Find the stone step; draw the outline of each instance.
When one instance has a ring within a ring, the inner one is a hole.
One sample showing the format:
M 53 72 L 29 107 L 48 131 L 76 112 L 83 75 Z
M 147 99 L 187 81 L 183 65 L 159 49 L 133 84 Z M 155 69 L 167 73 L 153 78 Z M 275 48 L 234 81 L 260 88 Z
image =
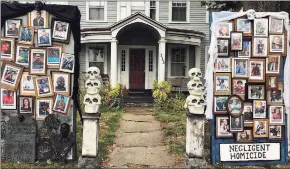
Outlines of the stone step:
M 131 133 L 144 132 L 157 131 L 161 131 L 161 127 L 160 123 L 156 122 L 142 122 L 126 121 L 121 121 L 120 126 L 120 130 L 119 128 L 120 133 Z
M 163 135 L 162 131 L 153 131 L 155 132 L 143 133 L 118 133 L 117 135 L 116 144 L 120 147 L 152 147 L 159 146 L 163 145 L 162 141 L 162 137 Z
M 141 122 L 150 122 L 155 121 L 155 120 L 154 116 L 150 115 L 143 115 L 131 114 L 127 113 L 122 116 L 122 120 L 130 121 Z

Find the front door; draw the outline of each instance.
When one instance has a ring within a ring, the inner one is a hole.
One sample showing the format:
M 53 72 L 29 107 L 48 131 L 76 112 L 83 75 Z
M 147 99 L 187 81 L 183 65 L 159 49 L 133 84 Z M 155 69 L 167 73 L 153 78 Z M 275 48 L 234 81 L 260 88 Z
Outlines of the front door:
M 129 68 L 130 66 L 130 72 L 129 81 L 130 89 L 145 89 L 145 49 L 130 49 L 130 63 Z

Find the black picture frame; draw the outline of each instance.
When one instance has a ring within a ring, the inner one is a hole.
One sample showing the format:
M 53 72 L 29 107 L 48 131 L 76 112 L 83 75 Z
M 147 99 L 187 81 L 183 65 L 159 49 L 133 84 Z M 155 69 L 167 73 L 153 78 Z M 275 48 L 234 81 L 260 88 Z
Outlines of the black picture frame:
M 22 25 L 23 19 L 9 19 L 5 21 L 4 29 L 4 33 L 5 37 L 9 37 L 13 38 L 18 39 L 19 31 L 20 31 L 20 27 L 19 26 Z M 18 28 L 18 32 L 16 36 L 11 36 L 7 35 L 7 32 L 5 32 L 9 30 L 6 29 L 7 21 L 9 21 L 10 20 L 15 20 L 20 21 L 20 24 L 17 28 Z
M 70 23 L 63 19 L 58 19 L 54 17 L 51 20 L 51 29 L 52 41 L 54 42 L 58 42 L 62 43 L 69 44 L 71 32 L 71 23 Z M 66 22 L 68 25 L 68 30 L 66 34 L 66 39 L 64 40 L 56 38 L 53 36 L 55 31 L 54 32 L 54 28 L 55 22 L 59 22 L 57 21 L 62 22 Z
M 234 133 L 236 132 L 240 132 L 244 130 L 244 118 L 241 114 L 241 116 L 230 116 L 230 132 Z M 239 121 L 239 125 L 241 125 L 234 128 L 232 124 L 233 124 L 233 121 L 237 120 L 235 119 L 240 119 Z
M 246 86 L 246 100 L 252 101 L 253 100 L 266 100 L 266 88 L 265 83 L 247 83 Z M 253 98 L 248 95 L 252 94 L 248 91 L 251 90 L 251 87 L 256 87 L 254 86 L 260 87 L 258 86 L 262 87 L 262 94 L 260 98 Z
M 227 39 L 218 38 L 217 41 L 217 45 L 218 53 L 217 53 L 219 57 L 230 57 L 229 53 L 230 55 L 230 48 L 231 50 L 230 45 L 230 41 L 231 40 Z M 226 42 L 227 44 L 227 52 L 223 53 L 220 53 L 219 48 L 220 44 L 219 46 L 219 41 L 228 41 Z
M 241 116 L 243 111 L 244 105 L 242 98 L 238 95 L 233 95 L 229 96 L 229 97 L 227 101 L 226 106 L 227 111 L 230 115 L 234 117 L 238 117 Z M 235 98 L 239 100 L 241 104 L 241 106 L 239 112 L 240 113 L 232 113 L 232 110 L 230 110 L 229 105 L 230 104 L 231 104 L 230 100 L 232 99 Z
M 34 109 L 35 111 L 34 102 L 34 97 L 32 96 L 26 96 L 20 95 L 18 101 L 17 105 L 18 103 L 18 114 L 21 115 L 34 115 Z M 30 98 L 31 100 L 31 113 L 22 113 L 21 110 L 21 98 Z

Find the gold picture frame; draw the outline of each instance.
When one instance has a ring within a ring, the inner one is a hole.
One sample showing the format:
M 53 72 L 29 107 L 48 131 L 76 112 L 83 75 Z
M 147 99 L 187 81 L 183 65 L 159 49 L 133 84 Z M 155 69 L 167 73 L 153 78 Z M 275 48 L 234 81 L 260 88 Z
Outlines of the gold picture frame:
M 19 30 L 18 39 L 18 43 L 21 44 L 33 46 L 34 45 L 34 41 L 35 31 L 34 27 L 30 26 L 28 26 L 20 25 Z M 25 33 L 30 33 L 30 35 L 24 34 L 24 33 L 23 29 L 27 29 L 28 31 Z M 22 36 L 25 35 L 27 36 Z
M 36 96 L 37 98 L 46 97 L 54 96 L 54 93 L 52 85 L 52 81 L 50 76 L 39 76 L 34 79 L 36 90 Z
M 35 28 L 34 31 L 36 32 L 38 28 L 48 28 L 49 14 L 48 12 L 44 10 L 40 11 L 35 10 L 30 12 L 27 15 L 27 20 L 28 26 L 31 26 Z M 39 20 L 36 20 L 37 14 L 39 12 L 40 12 L 40 16 Z M 46 15 L 44 16 L 43 17 L 43 12 Z
M 14 61 L 15 57 L 15 39 L 13 38 L 5 37 L 1 37 L 1 60 L 8 61 Z M 7 49 L 6 51 L 2 50 L 6 48 Z
M 34 78 L 37 76 L 29 74 L 29 72 L 23 72 L 22 77 L 20 83 L 20 95 L 23 96 L 36 96 L 35 87 Z M 26 77 L 30 76 L 30 78 L 29 79 Z M 30 91 L 25 91 L 24 89 L 28 90 Z M 24 86 L 25 84 L 25 88 Z
M 0 87 L 4 89 L 15 91 L 18 89 L 19 84 L 23 71 L 24 67 L 21 66 L 17 64 L 10 62 L 3 62 L 2 65 L 2 73 L 1 78 Z M 16 72 L 16 76 L 14 75 Z
M 53 89 L 55 93 L 64 95 L 65 96 L 70 96 L 70 91 L 71 93 L 70 87 L 71 89 L 71 83 L 70 78 L 71 74 L 69 73 L 62 72 L 58 71 L 52 71 L 52 77 Z M 57 79 L 61 76 L 63 78 L 59 79 Z M 64 79 L 64 82 L 58 82 L 61 81 L 63 81 Z M 59 83 L 60 83 L 62 84 L 60 85 Z M 64 86 L 62 85 L 64 83 Z
M 214 76 L 214 89 L 215 95 L 231 95 L 231 88 L 232 90 L 231 84 L 232 82 L 231 77 L 231 73 L 215 73 Z M 218 83 L 217 84 L 217 79 L 220 82 Z

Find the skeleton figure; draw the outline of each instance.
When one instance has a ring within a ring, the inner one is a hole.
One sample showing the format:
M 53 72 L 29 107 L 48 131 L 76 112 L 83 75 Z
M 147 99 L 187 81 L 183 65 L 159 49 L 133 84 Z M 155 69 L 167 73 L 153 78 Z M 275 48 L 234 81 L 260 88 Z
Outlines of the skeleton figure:
M 191 68 L 188 73 L 189 78 L 192 80 L 196 81 L 200 81 L 201 76 L 202 78 L 202 73 L 200 69 L 198 68 Z
M 203 97 L 204 96 L 189 95 L 186 100 L 184 107 L 184 108 L 188 108 L 189 112 L 193 114 L 204 114 L 205 101 Z
M 86 79 L 85 88 L 88 90 L 86 90 L 88 94 L 98 94 L 99 92 L 99 90 L 101 86 L 101 82 L 97 79 L 88 79 L 87 81 Z
M 247 16 L 249 20 L 252 20 L 256 18 L 256 14 L 254 10 L 248 10 L 247 12 Z
M 88 71 L 86 75 L 87 78 L 92 79 L 97 79 L 98 77 L 99 75 L 100 77 L 100 69 L 97 67 L 90 67 L 89 66 Z
M 99 110 L 99 108 L 101 104 L 101 96 L 98 94 L 93 95 L 87 94 L 86 94 L 84 98 L 83 104 L 85 104 L 85 112 L 88 113 L 97 113 Z
M 190 95 L 197 95 L 199 96 L 203 94 L 203 91 L 204 87 L 201 81 L 197 81 L 191 80 L 187 83 L 188 92 L 189 90 Z

